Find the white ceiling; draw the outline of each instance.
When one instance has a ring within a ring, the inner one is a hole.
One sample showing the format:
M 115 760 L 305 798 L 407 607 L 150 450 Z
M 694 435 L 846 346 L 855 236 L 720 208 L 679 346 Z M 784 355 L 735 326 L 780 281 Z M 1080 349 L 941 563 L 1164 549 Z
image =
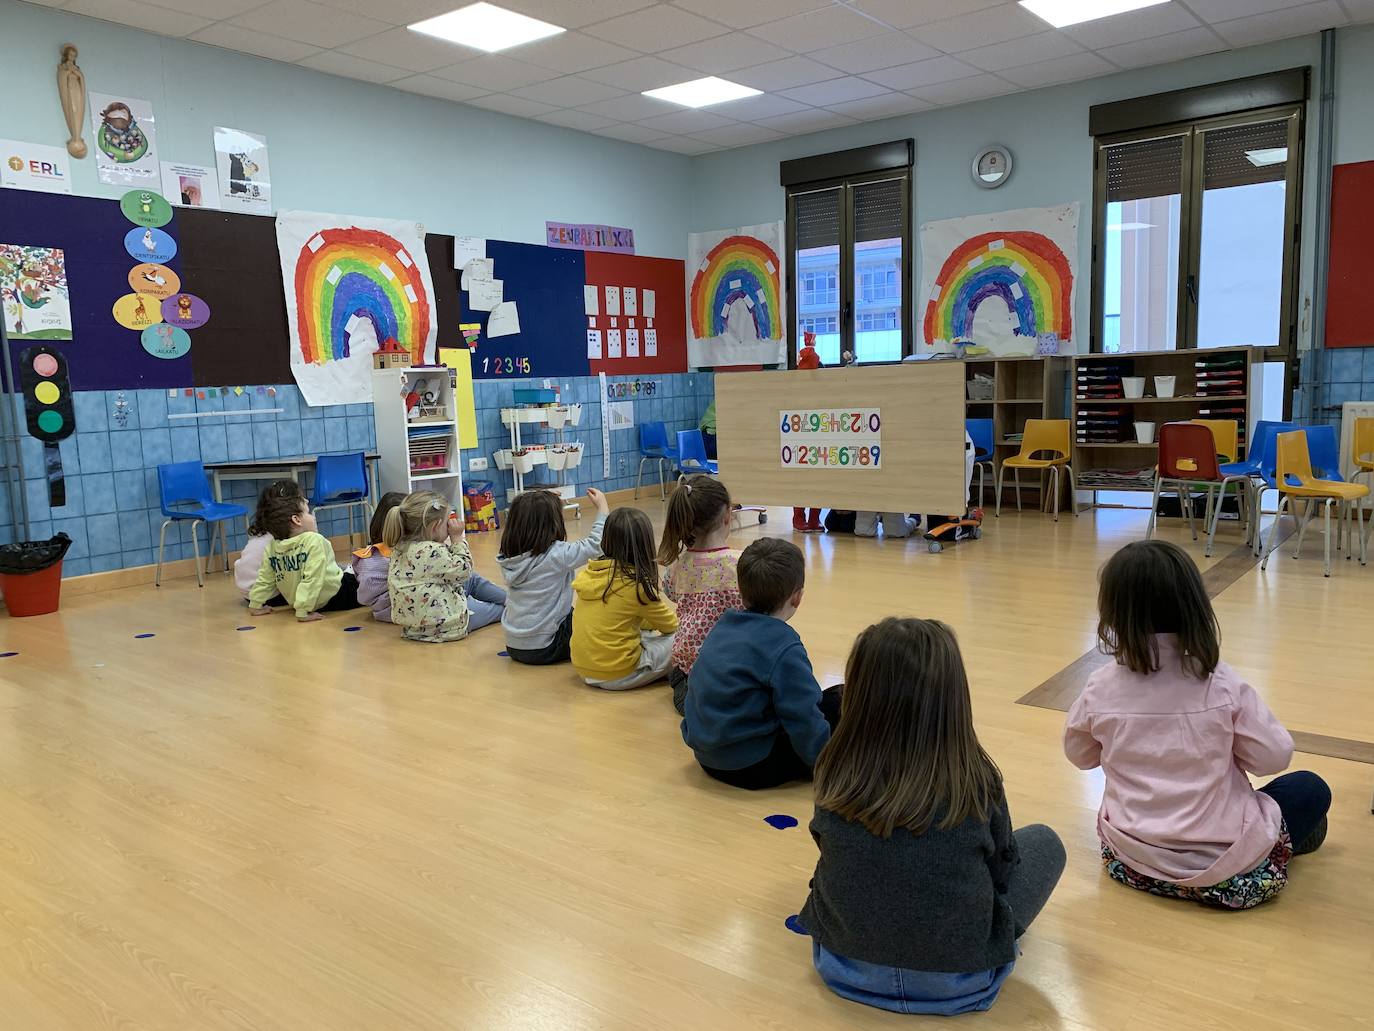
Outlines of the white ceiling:
M 1181 0 L 1056 31 L 1009 0 L 498 0 L 500 5 L 568 28 L 561 35 L 492 55 L 410 32 L 403 25 L 466 5 L 466 0 L 39 0 L 46 6 L 391 87 L 683 154 L 705 153 L 1226 50 L 1374 19 L 1374 0 Z M 766 91 L 764 95 L 694 111 L 641 96 L 639 92 L 711 73 Z

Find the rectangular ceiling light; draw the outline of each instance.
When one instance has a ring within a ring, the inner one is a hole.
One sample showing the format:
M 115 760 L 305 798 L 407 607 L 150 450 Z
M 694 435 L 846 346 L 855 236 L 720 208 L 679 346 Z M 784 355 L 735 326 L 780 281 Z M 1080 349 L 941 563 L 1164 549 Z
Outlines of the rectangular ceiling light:
M 1253 166 L 1260 167 L 1285 163 L 1288 158 L 1288 147 L 1249 150 L 1245 152 L 1247 159 Z
M 763 91 L 712 76 L 646 91 L 642 95 L 692 108 L 698 108 L 752 96 L 760 95 Z
M 479 2 L 442 15 L 409 25 L 410 30 L 491 53 L 497 52 L 564 32 L 564 28 L 483 2 Z
M 1169 2 L 1169 0 L 1020 0 L 1020 5 L 1056 28 L 1060 28 L 1100 19 Z

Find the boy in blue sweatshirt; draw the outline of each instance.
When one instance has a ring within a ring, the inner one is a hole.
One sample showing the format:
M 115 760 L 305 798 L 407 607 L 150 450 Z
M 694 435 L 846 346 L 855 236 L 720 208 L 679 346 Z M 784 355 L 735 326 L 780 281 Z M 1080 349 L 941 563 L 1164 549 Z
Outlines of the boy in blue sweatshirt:
M 746 609 L 725 611 L 703 642 L 691 671 L 682 732 L 703 770 L 714 779 L 742 788 L 757 789 L 810 778 L 815 761 L 839 717 L 841 687 L 820 690 L 801 639 L 787 622 L 800 606 L 804 592 L 805 566 L 801 551 L 789 541 L 765 537 L 748 546 L 737 561 L 738 588 Z

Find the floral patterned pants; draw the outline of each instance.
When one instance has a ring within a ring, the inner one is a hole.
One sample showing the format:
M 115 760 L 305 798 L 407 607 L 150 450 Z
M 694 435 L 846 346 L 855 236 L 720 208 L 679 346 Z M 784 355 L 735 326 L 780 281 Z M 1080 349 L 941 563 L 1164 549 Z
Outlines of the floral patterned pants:
M 1287 866 L 1293 851 L 1293 844 L 1285 824 L 1277 842 L 1268 857 L 1252 870 L 1234 876 L 1218 884 L 1203 888 L 1187 887 L 1145 876 L 1133 870 L 1116 857 L 1111 848 L 1103 842 L 1101 849 L 1104 865 L 1111 878 L 1127 886 L 1159 896 L 1183 899 L 1217 907 L 1236 910 L 1250 909 L 1277 896 L 1288 882 Z

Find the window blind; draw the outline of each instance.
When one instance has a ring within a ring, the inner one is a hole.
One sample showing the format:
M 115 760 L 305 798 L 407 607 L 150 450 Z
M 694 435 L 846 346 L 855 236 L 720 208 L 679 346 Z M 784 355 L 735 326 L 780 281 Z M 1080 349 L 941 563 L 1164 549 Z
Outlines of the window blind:
M 836 188 L 794 195 L 796 249 L 800 251 L 823 247 L 838 247 L 840 240 L 840 190 Z
M 1106 201 L 1111 202 L 1131 201 L 1180 194 L 1184 153 L 1184 136 L 1169 136 L 1122 144 L 1104 148 L 1106 167 Z

